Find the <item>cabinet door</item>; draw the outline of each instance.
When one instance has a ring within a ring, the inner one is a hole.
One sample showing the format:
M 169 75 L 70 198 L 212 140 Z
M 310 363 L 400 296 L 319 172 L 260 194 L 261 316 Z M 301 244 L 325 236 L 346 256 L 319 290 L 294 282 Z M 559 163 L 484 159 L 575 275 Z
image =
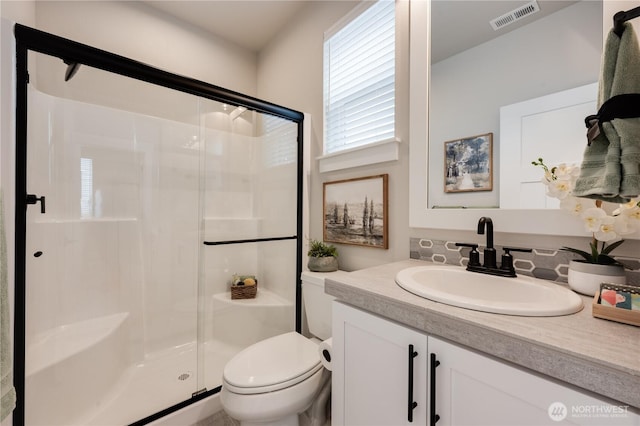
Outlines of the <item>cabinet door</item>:
M 460 425 L 489 425 L 494 426 L 539 425 L 638 425 L 638 416 L 623 407 L 593 397 L 568 386 L 564 386 L 548 379 L 441 340 L 429 336 L 428 341 L 430 354 L 434 354 L 439 364 L 435 369 L 430 365 L 431 371 L 435 371 L 435 383 L 430 386 L 435 387 L 435 411 L 439 417 L 437 426 Z
M 333 366 L 332 389 L 332 424 L 353 426 L 358 425 L 426 425 L 427 377 L 427 337 L 423 334 L 403 326 L 338 302 L 333 302 L 333 351 L 332 362 Z M 417 403 L 414 408 L 411 402 Z

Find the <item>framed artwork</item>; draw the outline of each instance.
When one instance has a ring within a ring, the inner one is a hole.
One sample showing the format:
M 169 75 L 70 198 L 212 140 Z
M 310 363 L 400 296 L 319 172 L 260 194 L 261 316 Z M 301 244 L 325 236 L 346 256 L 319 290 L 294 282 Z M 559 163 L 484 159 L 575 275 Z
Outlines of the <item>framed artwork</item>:
M 324 241 L 337 243 L 388 249 L 388 174 L 329 182 L 324 182 L 323 195 L 323 237 Z
M 493 133 L 479 135 L 445 142 L 444 175 L 444 189 L 445 193 L 484 191 L 491 191 L 493 186 L 492 143 Z

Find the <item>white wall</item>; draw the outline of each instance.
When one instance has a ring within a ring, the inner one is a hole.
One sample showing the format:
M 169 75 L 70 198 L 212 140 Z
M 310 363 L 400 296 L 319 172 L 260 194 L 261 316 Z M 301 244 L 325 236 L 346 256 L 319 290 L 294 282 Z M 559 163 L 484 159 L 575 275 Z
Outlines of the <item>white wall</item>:
M 605 0 L 603 7 L 604 11 L 603 16 L 603 30 L 605 39 L 612 26 L 612 19 L 615 14 L 620 11 L 625 11 L 639 6 L 638 1 L 636 0 Z M 629 21 L 634 27 L 636 33 L 640 38 L 640 18 L 636 18 L 636 19 Z
M 191 77 L 246 94 L 256 95 L 256 55 L 209 33 L 189 25 L 141 2 L 127 1 L 37 1 L 36 6 L 36 25 L 38 29 L 134 59 L 174 73 Z
M 35 26 L 35 14 L 36 2 L 33 0 L 4 0 L 0 2 L 0 13 L 2 17 L 10 21 L 21 23 L 21 24 L 33 27 Z
M 357 2 L 313 1 L 297 14 L 292 22 L 264 49 L 260 52 L 258 66 L 258 97 L 299 110 L 310 113 L 312 117 L 310 196 L 310 238 L 322 239 L 322 212 L 323 182 L 389 173 L 389 249 L 385 250 L 343 245 L 338 245 L 340 269 L 354 270 L 409 257 L 408 198 L 407 184 L 408 180 L 408 44 L 408 1 L 399 2 L 402 17 L 399 29 L 397 92 L 397 130 L 400 140 L 400 160 L 335 172 L 319 173 L 316 158 L 322 154 L 323 129 L 322 122 L 322 109 L 323 34 L 354 7 Z

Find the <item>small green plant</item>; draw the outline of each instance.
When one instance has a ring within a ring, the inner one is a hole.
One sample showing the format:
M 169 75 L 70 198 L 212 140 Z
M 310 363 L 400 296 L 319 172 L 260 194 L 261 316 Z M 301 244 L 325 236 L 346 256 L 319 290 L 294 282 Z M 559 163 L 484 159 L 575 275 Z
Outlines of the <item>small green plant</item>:
M 313 239 L 309 241 L 309 249 L 308 253 L 307 253 L 309 257 L 338 257 L 338 253 L 336 247 L 318 240 Z
M 598 241 L 594 238 L 590 243 L 591 252 L 590 252 L 568 247 L 562 247 L 561 250 L 570 252 L 578 255 L 582 257 L 586 263 L 605 265 L 617 265 L 626 266 L 621 262 L 613 258 L 609 253 L 622 244 L 625 240 L 620 240 L 607 246 L 605 242 L 601 242 L 601 250 L 598 249 Z

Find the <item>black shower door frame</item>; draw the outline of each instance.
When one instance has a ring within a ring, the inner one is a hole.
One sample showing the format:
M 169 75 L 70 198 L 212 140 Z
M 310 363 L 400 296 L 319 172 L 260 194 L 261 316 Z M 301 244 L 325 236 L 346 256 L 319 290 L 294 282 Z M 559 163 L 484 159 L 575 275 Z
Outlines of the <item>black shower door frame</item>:
M 302 234 L 303 200 L 303 128 L 304 114 L 297 111 L 195 79 L 171 73 L 125 57 L 16 23 L 14 30 L 16 41 L 16 127 L 15 240 L 14 347 L 14 384 L 17 396 L 16 408 L 13 413 L 13 426 L 24 426 L 25 414 L 26 297 L 26 220 L 27 206 L 34 203 L 34 195 L 27 192 L 27 89 L 29 81 L 28 68 L 28 52 L 32 51 L 57 57 L 69 64 L 75 63 L 92 67 L 156 85 L 235 106 L 242 106 L 255 111 L 287 119 L 297 124 L 297 216 L 296 235 L 252 240 L 251 242 L 271 241 L 286 239 L 296 240 L 296 294 L 295 327 L 297 332 L 301 332 L 302 319 L 301 310 Z M 148 423 L 220 391 L 217 387 L 134 423 L 140 425 Z M 207 245 L 244 243 L 248 240 L 202 242 Z

